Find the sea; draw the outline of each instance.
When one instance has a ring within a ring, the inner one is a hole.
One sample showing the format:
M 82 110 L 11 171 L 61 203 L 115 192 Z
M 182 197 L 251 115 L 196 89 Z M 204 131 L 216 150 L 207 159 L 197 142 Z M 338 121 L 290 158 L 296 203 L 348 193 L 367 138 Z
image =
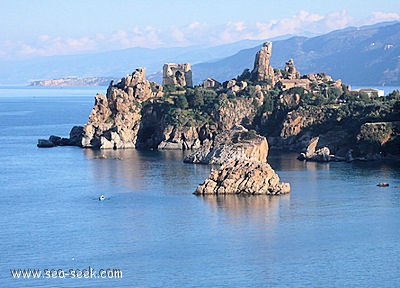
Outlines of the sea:
M 30 87 L 0 87 L 0 287 L 253 287 L 399 287 L 400 267 L 400 164 L 375 162 L 331 163 L 306 163 L 296 160 L 296 154 L 270 150 L 268 161 L 283 181 L 291 184 L 291 193 L 283 196 L 256 196 L 250 197 L 228 196 L 214 196 L 200 197 L 192 194 L 210 173 L 211 166 L 182 163 L 184 151 L 153 151 L 125 150 L 100 151 L 75 147 L 36 148 L 37 140 L 52 135 L 67 136 L 72 126 L 85 124 L 93 106 L 96 93 L 105 93 L 105 87 L 44 88 Z M 379 182 L 388 182 L 390 187 L 377 187 Z M 105 196 L 105 201 L 99 201 L 100 194 Z

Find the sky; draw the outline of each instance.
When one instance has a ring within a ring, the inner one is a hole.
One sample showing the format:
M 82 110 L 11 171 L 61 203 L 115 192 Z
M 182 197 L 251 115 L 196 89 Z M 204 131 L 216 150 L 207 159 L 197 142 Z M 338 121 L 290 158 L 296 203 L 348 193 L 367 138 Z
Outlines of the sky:
M 400 20 L 400 0 L 338 0 L 334 1 L 308 0 L 287 0 L 283 1 L 257 0 L 139 0 L 0 0 L 0 59 L 23 59 L 44 56 L 89 53 L 137 47 L 150 48 L 192 46 L 212 46 L 231 43 L 246 39 L 257 40 L 265 40 L 284 35 L 316 35 L 351 26 L 357 27 L 387 21 Z

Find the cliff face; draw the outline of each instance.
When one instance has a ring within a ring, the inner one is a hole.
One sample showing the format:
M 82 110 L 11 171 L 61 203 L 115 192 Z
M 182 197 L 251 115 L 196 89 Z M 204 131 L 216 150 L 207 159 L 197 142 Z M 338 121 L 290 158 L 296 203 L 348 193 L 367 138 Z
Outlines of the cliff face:
M 331 159 L 345 159 L 350 151 L 355 159 L 379 159 L 387 154 L 400 155 L 399 151 L 394 144 L 400 137 L 400 132 L 398 128 L 397 113 L 390 109 L 389 99 L 381 99 L 386 102 L 373 103 L 373 99 L 364 104 L 361 100 L 351 103 L 340 103 L 320 105 L 313 105 L 301 103 L 297 105 L 286 105 L 284 110 L 275 109 L 273 113 L 261 119 L 263 127 L 273 127 L 266 133 L 271 146 L 301 152 L 306 152 L 306 148 L 314 136 L 319 138 L 317 150 L 325 147 L 329 149 L 330 153 L 339 157 Z
M 395 121 L 391 122 L 385 122 L 365 123 L 361 126 L 360 131 L 357 136 L 359 154 L 364 155 L 368 158 L 377 159 L 381 156 L 390 155 L 400 155 L 400 121 Z
M 144 69 L 138 69 L 132 73 L 133 74 L 121 79 L 116 85 L 110 84 L 106 95 L 100 94 L 96 95 L 94 107 L 89 117 L 89 121 L 83 128 L 82 147 L 89 148 L 113 149 L 130 148 L 136 148 L 137 134 L 140 127 L 141 113 L 141 103 L 151 97 L 157 96 L 157 92 L 152 91 L 150 82 L 145 79 L 145 73 Z
M 234 158 L 245 158 L 254 159 L 262 162 L 266 161 L 268 153 L 268 144 L 266 138 L 258 135 L 253 131 L 249 131 L 242 126 L 236 126 L 231 130 L 227 130 L 216 135 L 216 136 L 213 140 L 205 141 L 204 142 L 200 149 L 197 150 L 185 157 L 184 162 L 190 163 L 213 164 L 217 164 L 221 165 Z
M 188 121 L 192 121 L 191 117 L 184 118 L 181 114 L 175 114 L 176 110 L 172 109 L 171 113 L 171 103 L 161 100 L 159 102 L 155 101 L 145 104 L 141 112 L 142 116 L 139 130 L 137 134 L 138 135 L 136 148 L 149 149 L 163 149 L 186 150 L 199 148 L 203 141 L 212 139 L 217 132 L 217 126 L 203 121 L 194 122 L 189 125 Z M 183 122 L 178 122 L 177 117 L 182 117 L 178 119 Z
M 247 98 L 239 98 L 228 101 L 221 107 L 217 110 L 212 115 L 221 131 L 229 130 L 238 125 L 243 125 L 248 127 L 252 126 L 253 121 L 257 110 L 253 103 L 256 100 L 253 98 L 245 99 Z
M 137 147 L 145 149 L 181 149 L 186 150 L 193 149 L 197 149 L 204 145 L 209 145 L 216 136 L 223 131 L 229 130 L 238 125 L 242 125 L 251 126 L 256 110 L 252 103 L 255 99 L 251 98 L 249 99 L 240 99 L 224 100 L 223 105 L 217 108 L 213 108 L 208 115 L 200 114 L 192 114 L 195 112 L 177 109 L 168 102 L 162 100 L 158 102 L 148 103 L 142 108 L 142 115 L 140 128 L 138 132 L 138 136 Z M 207 117 L 209 119 L 196 119 Z M 219 98 L 215 95 L 215 99 Z

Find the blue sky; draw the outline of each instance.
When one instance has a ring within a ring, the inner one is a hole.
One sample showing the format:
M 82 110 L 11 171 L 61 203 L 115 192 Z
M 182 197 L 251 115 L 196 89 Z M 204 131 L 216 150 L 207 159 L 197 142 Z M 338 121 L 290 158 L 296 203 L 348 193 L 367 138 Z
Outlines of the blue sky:
M 0 59 L 12 59 L 63 54 L 72 54 L 138 47 L 169 47 L 199 45 L 210 46 L 234 42 L 245 39 L 262 40 L 288 34 L 305 35 L 319 34 L 351 26 L 359 26 L 386 21 L 400 20 L 400 0 L 371 1 L 339 0 L 334 1 L 304 0 L 271 1 L 267 0 L 231 0 L 227 1 L 207 0 L 196 1 L 180 0 L 149 0 L 145 1 L 125 0 L 8 0 L 0 0 Z

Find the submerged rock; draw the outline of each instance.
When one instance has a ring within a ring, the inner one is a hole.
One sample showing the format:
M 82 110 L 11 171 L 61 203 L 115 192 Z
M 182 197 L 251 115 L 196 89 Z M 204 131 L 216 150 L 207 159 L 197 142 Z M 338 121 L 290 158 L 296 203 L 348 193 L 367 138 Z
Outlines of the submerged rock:
M 38 144 L 36 145 L 40 148 L 46 148 L 58 146 L 81 146 L 83 127 L 81 126 L 75 126 L 71 129 L 69 138 L 63 138 L 58 136 L 52 135 L 47 139 L 38 139 Z
M 38 142 L 37 147 L 42 148 L 49 148 L 57 146 L 53 143 L 53 142 L 48 139 L 38 139 Z

